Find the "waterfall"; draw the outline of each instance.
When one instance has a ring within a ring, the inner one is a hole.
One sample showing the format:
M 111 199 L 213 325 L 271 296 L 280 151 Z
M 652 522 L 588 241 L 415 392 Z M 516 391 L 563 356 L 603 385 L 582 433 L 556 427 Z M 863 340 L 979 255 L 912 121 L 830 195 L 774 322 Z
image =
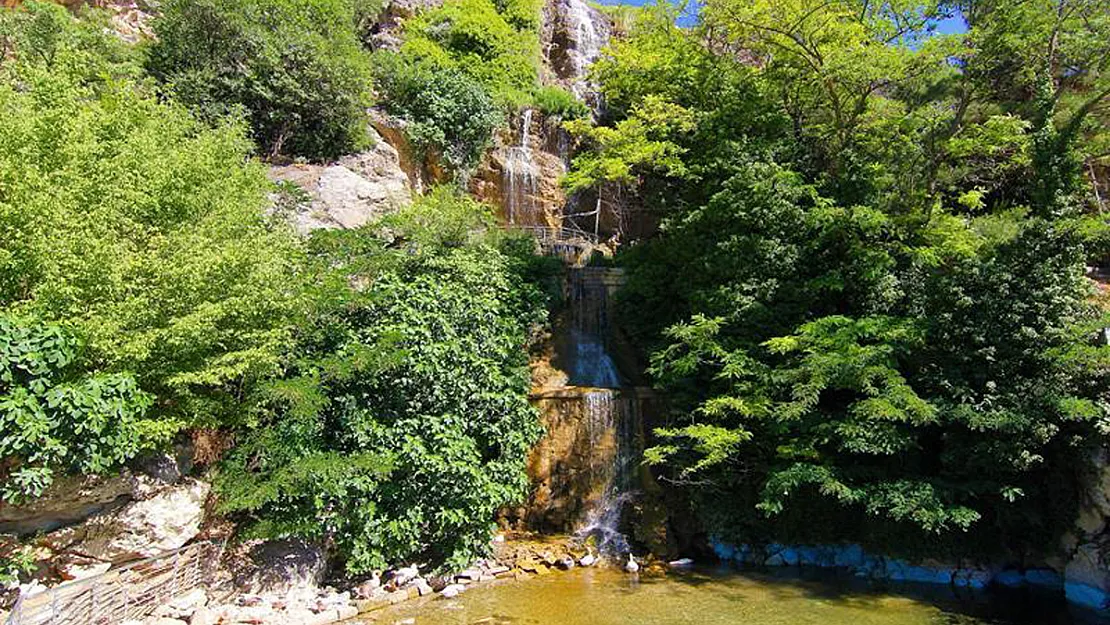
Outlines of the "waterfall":
M 576 535 L 582 542 L 592 539 L 601 554 L 616 557 L 630 552 L 630 546 L 620 527 L 623 509 L 636 495 L 634 478 L 636 465 L 635 424 L 637 416 L 634 399 L 628 398 L 613 390 L 594 390 L 585 395 L 583 414 L 592 449 L 599 450 L 612 445 L 612 453 L 603 455 L 603 463 L 590 462 L 590 470 L 594 475 L 594 481 L 603 485 L 603 490 L 587 513 Z
M 579 99 L 589 102 L 596 96 L 596 87 L 587 81 L 588 68 L 597 60 L 603 47 L 608 43 L 610 36 L 610 26 L 607 18 L 594 9 L 584 0 L 563 0 L 565 26 L 570 40 L 565 51 L 566 58 L 569 64 L 572 91 Z
M 539 172 L 528 144 L 533 113 L 532 109 L 526 109 L 522 112 L 521 123 L 521 137 L 519 145 L 507 148 L 505 154 L 503 173 L 504 205 L 508 222 L 515 225 L 519 220 L 529 225 L 536 210 L 536 196 L 539 190 Z
M 612 293 L 621 283 L 624 275 L 618 270 L 599 268 L 571 269 L 569 276 L 570 322 L 569 336 L 572 359 L 569 371 L 571 384 L 588 388 L 582 398 L 582 418 L 589 442 L 591 482 L 597 490 L 576 535 L 583 540 L 593 539 L 602 554 L 618 556 L 630 550 L 627 540 L 620 530 L 621 515 L 625 504 L 635 496 L 634 484 L 637 450 L 634 436 L 637 419 L 635 399 L 619 390 L 624 384 L 609 348 Z
M 571 317 L 569 350 L 569 382 L 577 386 L 616 389 L 622 385 L 620 374 L 608 348 L 610 305 L 610 291 L 620 274 L 611 270 L 594 268 L 578 268 L 571 270 L 569 277 Z

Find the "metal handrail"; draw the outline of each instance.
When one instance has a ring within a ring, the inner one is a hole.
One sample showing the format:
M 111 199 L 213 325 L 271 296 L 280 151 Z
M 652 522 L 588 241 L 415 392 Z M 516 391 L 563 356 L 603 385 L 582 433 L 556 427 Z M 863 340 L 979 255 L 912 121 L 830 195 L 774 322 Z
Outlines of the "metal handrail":
M 590 245 L 597 245 L 599 242 L 599 237 L 595 234 L 573 227 L 566 226 L 558 228 L 546 226 L 520 225 L 511 225 L 509 228 L 530 233 L 542 242 L 550 241 L 557 242 L 565 242 L 569 243 L 577 240 L 581 240 Z
M 207 584 L 222 556 L 225 542 L 209 540 L 190 544 L 178 549 L 111 569 L 103 573 L 67 583 L 33 594 L 19 595 L 4 625 L 96 625 L 116 623 L 129 619 L 145 617 L 158 606 L 180 595 Z

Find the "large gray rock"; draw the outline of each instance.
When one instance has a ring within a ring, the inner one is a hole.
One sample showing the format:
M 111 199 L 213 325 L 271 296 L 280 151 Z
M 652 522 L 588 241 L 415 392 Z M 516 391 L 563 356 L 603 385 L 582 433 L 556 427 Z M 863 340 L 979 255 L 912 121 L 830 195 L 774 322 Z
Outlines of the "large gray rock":
M 147 499 L 135 501 L 111 512 L 95 516 L 82 523 L 50 533 L 41 540 L 40 544 L 63 556 L 71 555 L 101 562 L 120 563 L 157 555 L 182 547 L 198 534 L 204 517 L 204 507 L 211 487 L 205 482 L 189 479 L 180 484 L 165 487 Z
M 408 205 L 412 198 L 408 177 L 401 168 L 399 153 L 389 144 L 374 132 L 375 147 L 365 152 L 347 156 L 330 165 L 296 164 L 271 168 L 270 176 L 273 180 L 293 183 L 305 193 L 305 197 L 291 202 L 277 202 L 297 231 L 303 234 L 322 228 L 350 229 L 359 227 L 383 215 Z
M 119 474 L 106 476 L 66 476 L 57 478 L 41 496 L 25 504 L 16 506 L 0 502 L 0 534 L 13 534 L 21 536 L 42 532 L 48 532 L 58 528 L 80 522 L 92 516 L 116 510 L 133 500 L 150 497 L 166 484 L 151 476 L 124 469 Z
M 321 545 L 300 539 L 287 539 L 261 542 L 251 547 L 244 562 L 237 563 L 235 569 L 236 585 L 239 589 L 254 592 L 283 594 L 298 589 L 315 588 L 323 581 L 327 566 L 326 551 Z

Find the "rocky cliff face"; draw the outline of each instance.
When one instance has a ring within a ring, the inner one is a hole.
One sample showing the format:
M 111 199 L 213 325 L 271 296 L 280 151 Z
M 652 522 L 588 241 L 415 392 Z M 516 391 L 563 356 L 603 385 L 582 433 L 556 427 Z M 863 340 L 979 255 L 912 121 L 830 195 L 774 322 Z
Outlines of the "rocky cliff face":
M 1061 562 L 1052 562 L 1058 570 L 1062 568 L 1065 590 L 1070 601 L 1102 609 L 1110 608 L 1110 451 L 1103 449 L 1093 459 L 1092 470 L 1086 477 L 1078 518 L 1074 531 L 1064 537 L 1062 546 L 1065 556 Z
M 181 475 L 189 470 L 188 453 L 176 458 L 163 454 L 150 457 L 137 468 L 106 476 L 75 476 L 59 479 L 40 497 L 24 505 L 0 504 L 0 543 L 19 540 L 33 547 L 37 567 L 36 580 L 49 584 L 92 576 L 108 570 L 114 565 L 153 556 L 182 547 L 198 535 L 205 520 L 205 507 L 210 488 L 206 482 Z
M 519 117 L 511 128 L 495 137 L 495 147 L 487 152 L 470 182 L 470 192 L 474 197 L 497 208 L 501 223 L 523 226 L 558 228 L 562 226 L 567 199 L 558 182 L 566 172 L 567 139 L 558 119 L 545 117 L 528 109 Z
M 283 193 L 275 198 L 276 209 L 284 214 L 302 235 L 320 228 L 357 228 L 380 216 L 408 205 L 413 200 L 410 179 L 401 166 L 402 161 L 399 152 L 379 134 L 373 133 L 373 148 L 361 153 L 342 157 L 338 162 L 329 165 L 297 164 L 270 167 L 270 178 L 276 182 L 292 183 L 301 193 Z
M 602 48 L 608 43 L 613 31 L 611 22 L 605 15 L 582 0 L 550 0 L 545 4 L 542 37 L 546 64 L 554 75 L 552 81 L 564 86 L 596 111 L 600 111 L 603 104 L 598 96 L 596 86 L 588 81 L 588 69 L 600 55 Z

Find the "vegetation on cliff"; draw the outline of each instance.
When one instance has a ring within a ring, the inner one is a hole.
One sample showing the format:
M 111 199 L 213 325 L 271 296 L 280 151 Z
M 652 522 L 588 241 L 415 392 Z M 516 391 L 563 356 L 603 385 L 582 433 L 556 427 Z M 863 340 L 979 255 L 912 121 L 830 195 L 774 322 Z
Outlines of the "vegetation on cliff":
M 528 402 L 527 331 L 544 321 L 547 296 L 534 276 L 543 276 L 543 263 L 533 259 L 532 247 L 498 231 L 486 208 L 441 189 L 401 212 L 361 231 L 321 232 L 309 242 L 308 300 L 296 332 L 295 346 L 287 355 L 284 375 L 265 384 L 257 421 L 225 465 L 219 480 L 224 509 L 253 524 L 251 534 L 269 537 L 292 535 L 335 540 L 350 572 L 364 572 L 417 557 L 462 568 L 486 546 L 497 510 L 526 497 L 525 458 L 540 433 L 535 413 Z
M 100 13 L 33 2 L 0 13 L 0 385 L 0 494 L 6 502 L 38 496 L 56 475 L 106 473 L 201 428 L 237 443 L 217 470 L 223 509 L 256 535 L 326 539 L 353 572 L 419 556 L 460 565 L 486 548 L 496 509 L 523 497 L 525 456 L 538 434 L 537 417 L 527 401 L 526 342 L 546 314 L 548 271 L 530 243 L 493 229 L 489 210 L 447 188 L 435 190 L 405 212 L 359 229 L 299 239 L 270 207 L 275 189 L 252 154 L 296 154 L 318 158 L 355 150 L 368 121 L 369 57 L 359 46 L 357 17 L 370 6 L 312 0 L 265 2 L 167 2 L 154 23 L 161 39 L 147 49 L 119 41 Z M 495 124 L 461 117 L 480 128 L 465 140 L 484 145 Z M 0 569 L 5 578 L 27 563 L 19 550 Z M 418 97 L 434 99 L 442 83 L 420 83 Z

